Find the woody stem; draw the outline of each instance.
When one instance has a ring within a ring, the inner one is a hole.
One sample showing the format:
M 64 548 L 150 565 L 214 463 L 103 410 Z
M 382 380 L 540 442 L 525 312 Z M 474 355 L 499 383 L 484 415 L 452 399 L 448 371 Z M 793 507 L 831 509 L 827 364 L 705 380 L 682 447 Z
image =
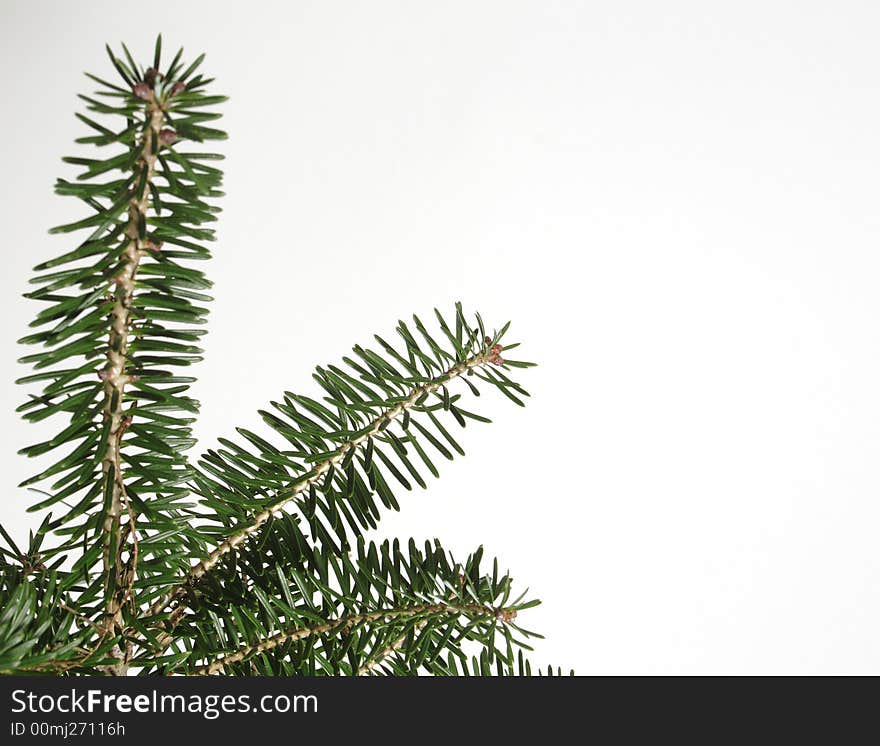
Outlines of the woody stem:
M 132 419 L 124 411 L 126 385 L 132 381 L 132 373 L 126 370 L 133 313 L 133 302 L 136 277 L 141 258 L 148 249 L 146 226 L 148 203 L 158 148 L 159 134 L 165 117 L 151 90 L 146 108 L 147 118 L 140 145 L 141 152 L 134 168 L 134 177 L 125 233 L 126 243 L 122 253 L 120 270 L 114 279 L 115 288 L 106 366 L 101 373 L 105 390 L 103 421 L 108 431 L 107 446 L 101 464 L 105 482 L 105 502 L 102 529 L 103 537 L 104 607 L 104 630 L 111 633 L 122 629 L 122 610 L 130 595 L 134 579 L 136 556 L 135 516 L 126 496 L 121 453 L 123 436 Z M 126 666 L 124 653 L 117 648 L 113 653 L 121 662 L 110 673 L 124 674 Z M 127 562 L 122 557 L 127 548 L 130 556 Z M 123 514 L 129 517 L 123 526 Z

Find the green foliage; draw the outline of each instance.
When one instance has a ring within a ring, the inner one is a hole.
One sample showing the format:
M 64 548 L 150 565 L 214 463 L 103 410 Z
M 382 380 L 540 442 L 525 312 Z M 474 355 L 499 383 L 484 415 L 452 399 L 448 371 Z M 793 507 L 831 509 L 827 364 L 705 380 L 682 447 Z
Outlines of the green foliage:
M 527 633 L 514 622 L 516 614 L 538 603 L 515 596 L 510 577 L 484 569 L 482 548 L 460 563 L 437 543 L 373 543 L 364 538 L 387 509 L 399 510 L 399 493 L 439 475 L 438 464 L 464 454 L 457 431 L 473 422 L 489 422 L 472 403 L 484 391 L 494 391 L 521 406 L 529 394 L 511 375 L 532 364 L 509 359 L 508 323 L 495 330 L 457 304 L 451 315 L 397 324 L 397 347 L 377 336 L 372 347 L 357 346 L 340 362 L 315 369 L 316 394 L 287 393 L 259 413 L 267 427 L 263 434 L 241 429 L 193 462 L 188 457 L 198 404 L 188 393 L 193 377 L 182 370 L 199 361 L 210 285 L 200 266 L 210 255 L 203 242 L 213 240 L 222 173 L 215 165 L 222 157 L 193 144 L 225 138 L 213 107 L 226 99 L 208 92 L 211 81 L 200 73 L 201 56 L 187 66 L 180 51 L 163 67 L 160 37 L 150 67 L 138 66 L 124 45 L 122 57 L 106 49 L 120 81 L 88 76 L 99 87 L 77 116 L 89 131 L 76 142 L 98 148 L 101 156 L 63 159 L 81 170 L 74 179 L 58 179 L 56 193 L 77 197 L 89 208 L 86 217 L 52 231 L 85 235 L 75 248 L 37 266 L 28 297 L 44 304 L 22 342 L 38 349 L 22 358 L 34 371 L 19 381 L 37 389 L 19 409 L 26 420 L 56 422 L 56 435 L 22 450 L 27 456 L 53 455 L 53 461 L 23 486 L 42 485 L 34 510 L 52 509 L 24 553 L 1 528 L 8 549 L 0 549 L 0 672 L 251 674 L 529 675 Z
M 104 503 L 110 477 L 102 474 L 102 461 L 107 453 L 111 422 L 103 415 L 112 394 L 100 376 L 107 369 L 113 308 L 122 291 L 113 281 L 125 271 L 127 250 L 135 239 L 140 245 L 124 371 L 131 377 L 121 412 L 133 419 L 120 439 L 127 494 L 137 514 L 142 573 L 149 577 L 152 557 L 183 571 L 187 545 L 200 546 L 199 536 L 186 530 L 188 480 L 193 476 L 184 454 L 194 443 L 190 430 L 199 406 L 187 393 L 192 379 L 181 371 L 199 360 L 210 284 L 199 266 L 211 256 L 202 242 L 215 239 L 210 224 L 220 209 L 209 202 L 220 195 L 222 173 L 212 164 L 223 156 L 194 150 L 191 143 L 224 138 L 225 134 L 204 124 L 220 116 L 210 109 L 226 98 L 204 92 L 211 80 L 196 73 L 200 60 L 184 69 L 179 52 L 163 72 L 155 74 L 151 97 L 160 104 L 162 120 L 158 135 L 152 124 L 151 105 L 138 95 L 134 81 L 144 81 L 146 70 L 116 57 L 108 47 L 108 54 L 126 88 L 89 75 L 100 86 L 94 96 L 81 96 L 89 115 L 76 115 L 94 133 L 77 140 L 101 149 L 100 158 L 68 157 L 64 161 L 83 168 L 74 180 L 58 179 L 56 193 L 78 197 L 89 209 L 87 218 L 52 229 L 53 234 L 88 230 L 76 249 L 38 265 L 31 283 L 38 287 L 25 296 L 45 304 L 30 326 L 37 330 L 20 341 L 42 349 L 21 359 L 35 370 L 19 382 L 43 387 L 18 409 L 29 422 L 53 417 L 60 429 L 52 439 L 21 449 L 28 457 L 58 452 L 55 462 L 22 484 L 48 483 L 48 491 L 30 510 L 39 510 L 61 503 L 68 507 L 50 526 L 63 541 L 50 551 L 57 553 L 84 547 L 83 580 L 100 557 L 101 524 L 106 514 Z M 153 174 L 141 160 L 146 147 L 158 150 Z M 147 199 L 151 212 L 131 210 L 132 202 Z M 168 145 L 157 142 L 162 132 L 174 132 L 177 139 Z M 100 586 L 93 586 L 83 602 L 98 600 Z M 144 220 L 132 227 L 133 216 Z
M 483 359 L 506 331 L 487 337 L 479 316 L 471 330 L 461 306 L 457 305 L 453 332 L 438 311 L 439 328 L 447 333 L 447 345 L 439 345 L 416 316 L 413 324 L 426 341 L 421 346 L 403 321 L 396 328 L 404 346 L 400 352 L 377 335 L 381 352 L 355 345 L 352 357 L 343 357 L 343 364 L 316 368 L 314 378 L 324 393 L 320 400 L 288 392 L 260 414 L 281 447 L 253 432 L 239 428 L 240 440 L 220 439 L 221 448 L 207 452 L 200 461 L 194 482 L 204 507 L 202 533 L 217 537 L 229 534 L 229 528 L 250 526 L 256 513 L 288 506 L 294 498 L 312 537 L 326 551 L 338 552 L 348 550 L 349 538 L 377 525 L 382 508 L 399 509 L 395 488 L 412 489 L 414 483 L 425 489 L 427 475 L 440 476 L 435 461 L 465 454 L 453 432 L 471 421 L 490 422 L 487 418 L 463 408 L 463 396 L 479 396 L 478 380 L 512 397 L 529 395 L 500 370 L 481 370 L 473 361 Z M 531 365 L 505 360 L 507 367 Z
M 450 664 L 438 658 L 448 651 L 467 664 L 461 646 L 468 641 L 480 646 L 489 661 L 514 662 L 513 648 L 526 644 L 513 635 L 518 630 L 524 638 L 532 634 L 498 621 L 495 609 L 519 610 L 535 604 L 511 598 L 511 578 L 499 576 L 496 562 L 491 574 L 481 573 L 482 549 L 459 564 L 436 542 L 419 550 L 411 539 L 405 552 L 396 541 L 379 545 L 360 539 L 354 554 L 327 554 L 304 543 L 294 564 L 276 563 L 273 569 L 251 564 L 252 557 L 236 557 L 200 586 L 191 605 L 192 614 L 179 627 L 187 643 L 180 651 L 149 661 L 161 671 L 200 672 L 198 662 L 261 644 L 280 631 L 279 644 L 267 652 L 254 651 L 241 660 L 224 665 L 223 674 L 284 675 L 346 675 L 369 671 L 413 674 L 418 672 L 443 673 Z M 349 621 L 323 633 L 286 640 L 286 635 L 325 626 L 328 620 Z
M 64 670 L 88 654 L 95 663 L 102 659 L 107 647 L 99 643 L 89 651 L 81 647 L 91 635 L 88 625 L 80 622 L 69 608 L 65 610 L 63 585 L 59 580 L 59 572 L 44 565 L 40 551 L 48 521 L 44 521 L 37 533 L 31 533 L 27 551 L 23 552 L 1 526 L 0 531 L 10 549 L 0 548 L 0 673 L 9 674 L 27 671 L 51 673 Z

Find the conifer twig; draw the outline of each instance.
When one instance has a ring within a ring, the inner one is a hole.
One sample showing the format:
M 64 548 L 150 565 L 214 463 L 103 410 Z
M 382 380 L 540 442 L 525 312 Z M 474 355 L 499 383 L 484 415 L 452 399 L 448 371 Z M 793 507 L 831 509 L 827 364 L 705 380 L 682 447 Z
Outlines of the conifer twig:
M 188 589 L 216 566 L 220 560 L 263 526 L 267 521 L 323 477 L 330 469 L 341 462 L 349 452 L 363 445 L 419 401 L 468 371 L 494 361 L 499 353 L 494 348 L 488 352 L 473 356 L 453 366 L 442 375 L 421 386 L 414 387 L 408 397 L 373 420 L 361 434 L 337 448 L 334 455 L 318 463 L 290 489 L 286 490 L 271 504 L 255 514 L 247 525 L 238 529 L 224 540 L 206 557 L 194 565 L 184 580 L 171 590 L 167 598 L 161 598 L 150 608 L 148 615 L 158 615 L 170 604 L 184 597 Z M 185 612 L 185 605 L 181 604 L 171 614 L 163 626 L 166 632 L 175 626 Z
M 498 614 L 493 608 L 477 605 L 455 605 L 436 603 L 438 604 L 421 604 L 394 608 L 367 613 L 346 615 L 312 627 L 296 627 L 276 634 L 258 643 L 219 657 L 210 663 L 200 666 L 193 670 L 192 675 L 209 675 L 218 673 L 228 666 L 241 661 L 250 656 L 268 651 L 286 643 L 353 627 L 360 624 L 383 620 L 412 617 L 424 614 L 428 616 L 440 614 L 448 614 L 478 616 L 488 616 Z
M 125 235 L 128 239 L 122 255 L 122 268 L 113 280 L 116 290 L 112 311 L 106 367 L 99 372 L 105 391 L 103 414 L 104 422 L 109 431 L 108 444 L 101 463 L 104 476 L 108 481 L 109 505 L 105 504 L 105 513 L 102 526 L 103 538 L 103 562 L 105 581 L 105 625 L 110 630 L 120 628 L 122 619 L 122 609 L 129 598 L 135 580 L 137 545 L 135 514 L 126 493 L 121 454 L 122 438 L 132 419 L 132 415 L 124 413 L 126 385 L 135 378 L 127 371 L 129 340 L 133 316 L 133 305 L 136 277 L 141 258 L 152 246 L 147 238 L 145 229 L 150 191 L 165 114 L 152 89 L 143 82 L 135 86 L 135 94 L 146 99 L 147 127 L 143 130 L 141 142 L 133 146 L 142 148 L 137 167 L 138 178 L 134 180 Z M 123 540 L 130 538 L 133 543 L 128 564 L 121 559 Z M 123 510 L 129 515 L 127 530 L 123 535 L 121 523 Z M 125 657 L 118 649 L 116 655 Z

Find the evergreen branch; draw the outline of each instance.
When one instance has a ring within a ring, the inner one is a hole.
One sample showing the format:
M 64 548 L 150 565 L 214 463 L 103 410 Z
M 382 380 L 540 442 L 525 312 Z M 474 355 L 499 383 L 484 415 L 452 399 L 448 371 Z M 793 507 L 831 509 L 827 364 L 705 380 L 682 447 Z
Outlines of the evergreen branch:
M 215 567 L 220 560 L 263 526 L 272 517 L 279 514 L 285 507 L 320 481 L 328 472 L 347 458 L 349 453 L 369 442 L 392 422 L 430 395 L 463 374 L 497 359 L 499 352 L 492 347 L 490 351 L 470 357 L 448 369 L 444 374 L 422 385 L 413 387 L 410 393 L 403 400 L 384 411 L 355 437 L 342 443 L 330 456 L 319 462 L 291 488 L 283 490 L 278 494 L 273 502 L 255 514 L 245 526 L 238 529 L 218 544 L 212 552 L 193 566 L 185 579 L 172 590 L 168 598 L 157 601 L 150 609 L 149 614 L 158 614 L 171 603 L 183 597 L 191 586 Z M 173 612 L 166 627 L 173 627 L 183 611 L 179 609 Z
M 24 564 L 11 564 L 0 554 L 0 676 L 30 671 L 59 672 L 75 667 L 81 657 L 81 646 L 88 635 L 88 630 L 70 632 L 74 615 L 82 617 L 65 603 L 63 585 L 57 572 Z M 88 623 L 92 629 L 96 626 L 90 619 Z
M 108 433 L 108 446 L 101 461 L 102 470 L 108 483 L 105 500 L 106 510 L 103 523 L 103 564 L 105 580 L 105 603 L 107 623 L 111 628 L 119 628 L 121 621 L 121 608 L 130 594 L 136 568 L 136 537 L 135 518 L 126 492 L 121 450 L 122 437 L 132 421 L 131 415 L 124 414 L 126 385 L 133 379 L 127 371 L 130 331 L 132 324 L 135 281 L 140 260 L 154 245 L 147 240 L 145 229 L 148 203 L 158 151 L 159 138 L 166 117 L 153 89 L 143 84 L 142 94 L 147 98 L 146 113 L 148 125 L 143 134 L 143 140 L 135 172 L 140 191 L 132 200 L 129 209 L 129 219 L 125 231 L 128 241 L 122 253 L 122 269 L 114 279 L 116 288 L 115 301 L 110 314 L 111 326 L 107 351 L 107 365 L 98 375 L 104 381 L 105 397 L 103 412 L 104 428 Z M 128 563 L 122 559 L 121 522 L 123 508 L 130 514 L 127 533 L 133 539 L 132 560 Z M 130 577 L 121 583 L 119 576 L 127 564 Z
M 532 634 L 514 624 L 517 613 L 538 601 L 511 600 L 510 577 L 480 573 L 481 549 L 460 565 L 435 542 L 405 553 L 398 542 L 367 543 L 362 534 L 377 525 L 382 508 L 399 509 L 391 484 L 426 486 L 426 475 L 440 476 L 433 459 L 465 454 L 448 425 L 490 420 L 462 407 L 464 385 L 476 397 L 485 383 L 520 406 L 528 394 L 510 372 L 532 364 L 506 359 L 515 344 L 502 340 L 510 324 L 488 333 L 479 314 L 467 318 L 458 303 L 451 322 L 436 312 L 440 330 L 433 335 L 416 315 L 396 327 L 404 346 L 397 348 L 376 335 L 377 350 L 357 345 L 343 363 L 315 369 L 321 399 L 288 392 L 259 414 L 273 431 L 269 438 L 238 428 L 244 442 L 223 438 L 194 465 L 186 457 L 199 404 L 187 392 L 195 379 L 176 370 L 199 361 L 210 283 L 195 263 L 211 257 L 202 242 L 212 240 L 223 173 L 212 164 L 222 156 L 188 150 L 185 143 L 224 139 L 211 108 L 226 98 L 205 92 L 212 80 L 199 71 L 204 55 L 187 65 L 180 50 L 163 70 L 159 37 L 150 66 L 138 64 L 124 45 L 121 57 L 106 49 L 121 84 L 90 75 L 100 90 L 81 97 L 88 112 L 76 116 L 91 131 L 76 142 L 117 151 L 106 156 L 64 158 L 83 170 L 72 180 L 58 179 L 56 193 L 78 197 L 89 209 L 86 217 L 51 230 L 60 235 L 85 230 L 86 238 L 60 256 L 38 265 L 27 297 L 44 303 L 22 342 L 42 347 L 21 359 L 34 369 L 19 382 L 40 386 L 18 409 L 26 420 L 62 419 L 53 437 L 22 450 L 29 457 L 64 451 L 22 487 L 48 482 L 33 510 L 64 506 L 33 531 L 25 551 L 0 527 L 0 633 L 0 673 L 125 674 L 132 666 L 144 673 L 310 675 L 531 673 L 520 651 Z
M 513 629 L 527 637 L 532 634 L 514 626 L 517 611 L 536 605 L 536 601 L 511 600 L 511 578 L 499 575 L 496 562 L 490 575 L 481 572 L 482 549 L 476 552 L 460 565 L 435 542 L 419 551 L 410 539 L 408 553 L 403 552 L 397 541 L 379 546 L 359 539 L 355 557 L 327 555 L 315 546 L 303 546 L 299 563 L 285 570 L 279 567 L 258 575 L 226 560 L 189 596 L 187 612 L 175 632 L 172 649 L 163 655 L 157 644 L 152 653 L 147 645 L 135 664 L 159 672 L 191 672 L 240 649 L 250 650 L 270 638 L 277 642 L 271 655 L 251 655 L 246 661 L 226 660 L 228 673 L 260 673 L 265 675 L 336 674 L 354 675 L 381 665 L 384 671 L 401 665 L 389 659 L 395 652 L 406 656 L 411 673 L 419 669 L 433 671 L 441 653 L 450 652 L 465 660 L 464 645 L 477 642 L 493 660 L 497 655 L 513 661 L 512 647 L 526 644 L 512 636 Z M 371 616 L 361 623 L 346 626 L 322 637 L 290 638 L 288 632 L 392 610 L 390 617 Z M 426 613 L 429 608 L 463 610 L 464 616 L 448 613 Z M 395 609 L 423 609 L 422 615 L 400 615 Z M 507 646 L 499 648 L 494 639 L 500 632 Z
M 472 328 L 458 303 L 454 322 L 450 325 L 437 311 L 441 328 L 449 343 L 445 349 L 434 340 L 418 317 L 413 317 L 417 330 L 428 342 L 429 350 L 422 349 L 402 321 L 397 328 L 406 345 L 401 353 L 377 336 L 387 357 L 357 345 L 354 350 L 363 363 L 344 358 L 351 371 L 333 365 L 318 369 L 315 378 L 325 390 L 324 403 L 285 391 L 285 403 L 272 403 L 283 417 L 263 411 L 263 419 L 297 450 L 283 451 L 249 430 L 238 431 L 260 451 L 256 454 L 223 438 L 224 451 L 209 451 L 202 460 L 195 487 L 209 510 L 201 527 L 205 534 L 216 530 L 215 549 L 192 565 L 188 574 L 152 604 L 147 615 L 159 615 L 168 605 L 186 597 L 189 590 L 224 557 L 236 549 L 259 561 L 247 547 L 254 536 L 265 553 L 270 545 L 284 566 L 293 566 L 300 560 L 295 554 L 304 537 L 280 543 L 264 530 L 271 518 L 282 518 L 295 501 L 313 536 L 328 552 L 340 552 L 330 532 L 341 538 L 343 550 L 349 545 L 342 516 L 357 536 L 363 526 L 374 526 L 379 514 L 372 492 L 388 507 L 398 507 L 383 470 L 410 490 L 401 468 L 424 487 L 425 483 L 406 451 L 410 445 L 432 474 L 439 475 L 426 450 L 429 445 L 448 459 L 464 452 L 438 417 L 446 411 L 463 427 L 468 419 L 490 421 L 459 406 L 460 395 L 449 393 L 448 384 L 461 377 L 476 396 L 479 392 L 469 377 L 478 376 L 522 404 L 510 391 L 526 397 L 528 393 L 499 369 L 527 367 L 532 364 L 502 359 L 500 352 L 518 345 L 500 343 L 510 324 L 489 336 L 478 313 Z M 173 628 L 186 609 L 178 606 L 162 624 L 166 630 Z M 319 506 L 330 523 L 327 528 L 315 512 Z M 287 519 L 288 529 L 299 536 L 299 529 Z M 400 436 L 392 432 L 391 423 L 400 425 Z M 390 454 L 383 450 L 384 444 L 391 445 Z
M 416 617 L 424 618 L 425 625 L 431 616 L 442 614 L 473 617 L 494 615 L 496 610 L 477 605 L 457 606 L 443 604 L 419 604 L 410 606 L 389 609 L 373 612 L 343 616 L 311 627 L 295 628 L 281 632 L 259 643 L 219 657 L 210 663 L 194 669 L 193 675 L 210 675 L 221 671 L 228 666 L 254 655 L 272 650 L 285 643 L 304 639 L 313 636 L 319 636 L 360 625 L 377 621 Z
M 184 151 L 182 143 L 225 138 L 222 132 L 203 125 L 219 115 L 202 109 L 226 99 L 204 94 L 205 78 L 193 76 L 194 64 L 181 74 L 180 54 L 164 74 L 158 68 L 158 52 L 151 67 L 135 65 L 127 51 L 125 61 L 106 49 L 125 86 L 118 86 L 89 75 L 101 87 L 96 96 L 113 98 L 113 104 L 81 95 L 91 115 L 76 116 L 95 133 L 76 142 L 99 147 L 121 146 L 123 152 L 103 158 L 68 157 L 64 161 L 85 168 L 75 181 L 59 179 L 55 191 L 80 198 L 92 212 L 87 218 L 52 229 L 53 234 L 89 229 L 87 237 L 76 249 L 37 266 L 36 289 L 28 297 L 49 303 L 32 324 L 43 329 L 20 340 L 45 346 L 43 351 L 21 358 L 37 371 L 20 382 L 44 384 L 44 389 L 19 408 L 30 421 L 65 415 L 69 421 L 54 438 L 22 450 L 33 457 L 73 444 L 73 449 L 23 485 L 54 479 L 49 491 L 32 510 L 60 503 L 70 508 L 48 526 L 60 543 L 43 551 L 46 556 L 60 556 L 73 549 L 83 553 L 74 566 L 84 585 L 79 607 L 101 606 L 108 635 L 121 631 L 129 608 L 134 606 L 138 578 L 171 577 L 188 566 L 187 557 L 203 550 L 204 540 L 185 519 L 191 471 L 184 452 L 193 444 L 190 426 L 199 404 L 185 394 L 191 379 L 175 375 L 170 368 L 198 362 L 201 350 L 193 345 L 204 332 L 192 326 L 202 324 L 206 309 L 195 304 L 211 299 L 201 291 L 211 286 L 200 270 L 186 265 L 210 256 L 198 241 L 213 239 L 213 231 L 201 226 L 216 219 L 218 209 L 205 200 L 220 195 L 221 171 L 204 162 L 220 158 L 210 153 Z M 100 565 L 103 583 L 92 582 L 95 565 Z M 122 130 L 111 123 L 120 116 L 126 121 Z

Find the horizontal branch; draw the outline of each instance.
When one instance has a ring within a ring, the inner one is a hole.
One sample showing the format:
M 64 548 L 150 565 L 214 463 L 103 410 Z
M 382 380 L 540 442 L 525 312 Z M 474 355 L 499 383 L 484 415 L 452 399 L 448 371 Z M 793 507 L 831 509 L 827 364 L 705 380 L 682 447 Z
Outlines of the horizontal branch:
M 210 663 L 196 668 L 191 675 L 210 675 L 221 672 L 226 666 L 239 662 L 251 656 L 272 650 L 282 644 L 353 627 L 360 624 L 378 621 L 413 617 L 423 615 L 447 614 L 481 616 L 497 615 L 498 612 L 490 607 L 478 605 L 452 605 L 436 603 L 438 604 L 421 604 L 366 613 L 343 616 L 312 627 L 300 627 L 278 633 L 257 644 L 245 647 L 235 652 L 220 657 Z

